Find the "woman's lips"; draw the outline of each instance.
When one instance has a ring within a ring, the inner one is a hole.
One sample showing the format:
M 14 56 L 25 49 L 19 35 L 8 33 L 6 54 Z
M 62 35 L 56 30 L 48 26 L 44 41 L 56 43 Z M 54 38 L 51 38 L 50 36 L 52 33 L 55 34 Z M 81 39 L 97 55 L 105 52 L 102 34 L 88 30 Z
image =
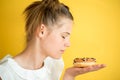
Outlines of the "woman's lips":
M 63 54 L 65 50 L 61 50 L 61 51 Z

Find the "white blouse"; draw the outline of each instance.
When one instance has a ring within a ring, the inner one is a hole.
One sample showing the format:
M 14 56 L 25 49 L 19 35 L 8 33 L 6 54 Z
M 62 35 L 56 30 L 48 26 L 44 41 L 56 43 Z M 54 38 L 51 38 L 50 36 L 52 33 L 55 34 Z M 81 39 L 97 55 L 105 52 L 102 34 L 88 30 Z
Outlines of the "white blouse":
M 31 70 L 25 69 L 18 65 L 12 57 L 8 56 L 6 57 L 0 61 L 0 76 L 2 79 L 3 80 L 60 80 L 60 78 L 64 65 L 64 63 L 62 59 L 57 60 L 49 57 L 46 58 L 44 62 L 44 66 L 42 68 L 35 70 Z

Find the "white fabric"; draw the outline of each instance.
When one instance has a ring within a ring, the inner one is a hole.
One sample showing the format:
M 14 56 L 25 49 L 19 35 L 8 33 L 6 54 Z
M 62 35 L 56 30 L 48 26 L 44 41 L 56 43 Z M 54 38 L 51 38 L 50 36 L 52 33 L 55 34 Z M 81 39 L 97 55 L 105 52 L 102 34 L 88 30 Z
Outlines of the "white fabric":
M 8 56 L 6 57 L 0 61 L 0 75 L 2 79 L 3 80 L 59 80 L 60 78 L 60 76 L 62 72 L 64 65 L 63 61 L 62 59 L 56 60 L 49 57 L 47 58 L 46 59 L 44 62 L 45 63 L 43 67 L 37 70 L 31 70 L 25 69 L 19 66 L 14 60 L 14 59 L 11 58 L 13 57 Z

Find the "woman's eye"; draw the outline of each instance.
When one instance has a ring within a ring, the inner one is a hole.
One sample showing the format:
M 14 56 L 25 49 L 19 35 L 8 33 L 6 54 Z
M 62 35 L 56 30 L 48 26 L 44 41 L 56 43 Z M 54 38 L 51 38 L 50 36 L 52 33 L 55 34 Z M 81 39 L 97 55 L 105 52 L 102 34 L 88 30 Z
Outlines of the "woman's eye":
M 65 39 L 65 36 L 62 36 L 63 39 Z

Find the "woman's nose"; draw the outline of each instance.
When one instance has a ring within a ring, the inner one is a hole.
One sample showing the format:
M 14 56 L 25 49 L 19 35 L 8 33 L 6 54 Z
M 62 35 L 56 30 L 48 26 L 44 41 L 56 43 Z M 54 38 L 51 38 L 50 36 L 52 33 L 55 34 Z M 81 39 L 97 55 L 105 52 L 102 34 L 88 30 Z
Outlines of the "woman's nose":
M 65 47 L 70 47 L 70 41 L 71 40 L 65 42 Z

